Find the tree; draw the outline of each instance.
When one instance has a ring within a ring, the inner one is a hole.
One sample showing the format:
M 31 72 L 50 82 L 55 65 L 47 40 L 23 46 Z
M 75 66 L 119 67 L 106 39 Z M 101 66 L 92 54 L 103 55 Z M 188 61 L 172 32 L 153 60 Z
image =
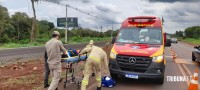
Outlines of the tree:
M 10 17 L 8 13 L 8 11 L 6 7 L 2 7 L 0 4 L 0 36 L 1 36 L 0 40 L 0 44 L 3 43 L 8 43 L 10 42 L 15 43 L 15 42 L 19 43 L 23 43 L 25 44 L 30 43 L 31 39 L 32 38 L 30 38 L 32 30 L 34 30 L 34 33 L 32 35 L 34 35 L 35 38 L 37 34 L 38 36 L 36 37 L 40 37 L 38 39 L 34 38 L 34 41 L 41 42 L 46 42 L 51 33 L 48 32 L 53 32 L 50 30 L 54 30 L 55 26 L 54 26 L 53 22 L 49 22 L 45 20 L 38 21 L 36 18 L 31 18 L 25 13 L 21 12 L 17 12 Z M 36 30 L 37 32 L 37 33 L 35 32 Z M 32 23 L 34 22 L 35 24 Z M 37 28 L 36 26 L 37 23 Z M 36 20 L 33 20 L 34 19 Z
M 10 25 L 11 20 L 9 15 L 8 12 L 7 8 L 4 7 L 0 5 L 0 34 L 1 38 L 0 39 L 0 43 L 6 43 L 11 41 L 12 39 L 12 37 L 8 36 L 12 34 L 13 36 L 12 32 L 16 31 L 15 30 L 11 24 Z
M 193 27 L 189 27 L 185 29 L 185 31 L 186 37 L 199 39 L 200 37 L 200 26 L 191 26 Z
M 25 13 L 17 12 L 13 15 L 12 16 L 12 24 L 16 30 L 16 37 L 17 35 L 16 40 L 20 41 L 20 40 L 29 38 L 30 37 L 31 25 L 31 21 L 32 19 L 28 17 L 29 16 Z
M 51 30 L 55 27 L 53 23 L 54 22 L 49 22 L 45 20 L 42 20 L 37 22 L 38 26 L 37 24 L 38 35 L 40 39 L 41 38 L 49 37 L 49 33 L 50 34 L 49 32 L 51 32 Z
M 7 23 L 9 19 L 9 16 L 7 8 L 3 7 L 0 5 L 0 35 L 1 37 L 5 26 L 5 23 Z
M 183 31 L 176 31 L 175 36 L 178 37 L 183 37 Z
M 33 12 L 34 17 L 33 18 L 32 24 L 31 37 L 31 42 L 34 42 L 36 38 L 36 15 L 34 3 L 39 1 L 37 0 L 31 0 Z

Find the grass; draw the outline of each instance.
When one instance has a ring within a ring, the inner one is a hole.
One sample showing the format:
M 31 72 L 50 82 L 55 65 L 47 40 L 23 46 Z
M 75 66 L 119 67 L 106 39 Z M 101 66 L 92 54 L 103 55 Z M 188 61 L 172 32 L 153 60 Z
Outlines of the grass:
M 31 43 L 27 44 L 15 43 L 6 43 L 1 45 L 0 48 L 0 49 L 9 48 L 14 48 L 21 47 L 25 47 L 38 46 L 43 46 L 45 44 L 41 44 L 39 43 L 35 42 L 33 43 L 29 44 Z
M 184 39 L 181 40 L 181 41 L 192 44 L 199 45 L 200 45 L 200 39 L 188 38 Z
M 38 46 L 44 46 L 44 43 L 48 41 L 50 39 L 38 39 L 37 42 L 29 43 L 25 42 L 27 43 L 10 43 L 0 44 L 0 49 L 11 48 L 27 47 Z M 95 42 L 100 41 L 107 41 L 111 39 L 110 37 L 99 38 L 97 37 L 83 37 L 85 38 L 79 37 L 71 37 L 70 39 L 69 37 L 68 44 L 76 44 L 80 43 L 89 42 L 90 40 L 94 40 Z M 64 38 L 61 38 L 61 41 L 64 42 Z
M 32 86 L 30 85 L 36 82 L 36 80 L 37 76 L 33 74 L 34 75 L 27 76 L 23 76 L 16 78 L 10 78 L 3 83 L 5 86 L 9 86 L 18 85 L 28 85 Z
M 71 37 L 73 38 L 69 38 L 68 43 L 70 44 L 83 43 L 91 41 L 89 40 L 94 40 L 94 42 L 105 41 L 107 41 L 111 39 L 110 37 L 99 38 L 97 37 L 83 37 L 85 38 L 77 37 Z M 64 38 L 62 38 L 61 41 L 64 42 Z

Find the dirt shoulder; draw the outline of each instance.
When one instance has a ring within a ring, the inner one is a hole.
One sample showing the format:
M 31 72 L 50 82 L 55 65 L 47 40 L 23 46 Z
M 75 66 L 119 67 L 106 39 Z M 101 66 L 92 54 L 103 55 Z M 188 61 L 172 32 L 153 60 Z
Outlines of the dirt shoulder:
M 16 64 L 10 64 L 6 66 L 1 66 L 0 71 L 0 90 L 27 90 L 39 88 L 36 90 L 42 89 L 39 87 L 43 87 L 40 85 L 43 85 L 43 75 L 44 71 L 43 64 L 43 60 L 41 59 L 36 59 L 38 60 L 34 60 L 26 62 L 20 62 Z
M 44 68 L 44 61 L 41 57 L 40 59 L 34 59 L 22 62 L 20 62 L 13 64 L 8 64 L 4 66 L 0 66 L 0 90 L 46 90 L 43 88 L 43 84 Z M 111 45 L 106 48 L 105 47 L 103 48 L 106 52 L 109 57 L 110 50 L 112 46 Z M 80 62 L 80 64 L 77 64 L 80 71 L 81 70 L 83 70 L 79 68 L 83 68 L 84 64 L 84 62 Z M 63 71 L 63 77 L 64 75 L 64 69 Z

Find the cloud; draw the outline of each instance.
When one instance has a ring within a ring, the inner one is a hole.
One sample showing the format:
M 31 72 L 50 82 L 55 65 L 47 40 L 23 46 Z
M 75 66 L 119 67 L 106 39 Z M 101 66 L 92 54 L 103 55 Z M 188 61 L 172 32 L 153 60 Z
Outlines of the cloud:
M 168 3 L 181 2 L 198 2 L 200 0 L 149 0 L 149 2 L 161 2 Z
M 164 12 L 166 17 L 170 19 L 170 21 L 176 22 L 178 23 L 182 23 L 186 22 L 186 23 L 190 22 L 188 23 L 193 23 L 200 22 L 199 13 L 200 15 L 199 7 L 198 9 L 199 3 L 193 3 L 187 4 L 189 3 L 185 4 L 187 3 L 178 3 L 180 4 L 176 3 L 178 4 L 174 4 L 174 6 L 169 8 L 166 8 Z
M 93 20 L 92 25 L 111 25 L 113 20 L 113 22 L 119 22 L 119 17 L 120 11 L 118 7 L 112 4 L 106 3 L 100 3 L 92 5 L 86 7 L 83 9 L 82 10 L 86 12 L 88 12 L 93 15 L 97 16 L 99 18 L 91 17 L 87 19 L 91 19 L 89 20 L 83 20 L 87 22 L 84 23 L 91 23 L 91 20 Z M 102 19 L 97 19 L 100 18 Z M 103 19 L 105 20 L 102 20 Z
M 119 8 L 115 5 L 107 3 L 100 3 L 96 5 L 95 8 L 96 8 L 96 12 L 95 12 L 98 17 L 102 17 L 103 19 L 110 20 L 115 22 L 119 22 L 117 20 L 117 18 L 120 18 L 117 16 L 120 16 L 120 12 L 121 12 Z M 106 22 L 106 24 L 109 24 L 113 22 L 111 22 Z
M 28 7 L 22 7 L 24 8 L 12 9 L 8 9 L 9 14 L 10 16 L 16 13 L 17 12 L 24 12 L 28 14 L 29 15 L 28 11 Z M 31 15 L 30 14 L 30 16 L 31 16 Z
M 199 17 L 200 13 L 199 7 L 200 3 L 200 0 L 126 0 L 126 3 L 122 0 L 108 0 L 110 1 L 104 0 L 94 0 L 96 1 L 90 0 L 45 0 L 48 1 L 55 2 L 59 2 L 63 4 L 69 4 L 69 5 L 82 10 L 91 14 L 102 18 L 107 20 L 111 20 L 120 23 L 128 17 L 133 16 L 139 16 L 146 15 L 162 17 L 163 16 L 165 20 L 164 27 L 165 30 L 169 33 L 173 33 L 177 30 L 184 30 L 184 28 L 186 28 L 190 26 L 199 25 L 200 19 Z M 40 19 L 45 19 L 51 21 L 53 21 L 56 26 L 56 18 L 59 17 L 65 17 L 65 6 L 44 2 L 40 2 L 42 3 L 36 4 L 36 10 L 37 18 Z M 78 17 L 79 23 L 83 27 L 93 27 L 91 28 L 103 26 L 104 27 L 111 26 L 112 22 L 105 21 L 82 13 L 76 10 L 69 8 L 68 9 L 68 17 Z M 3 0 L 3 5 L 5 2 L 5 5 L 9 6 L 8 12 L 13 13 L 17 11 L 26 12 L 30 14 L 32 17 L 32 8 L 30 3 L 28 9 L 26 8 L 28 5 L 23 5 L 26 0 L 18 0 L 20 1 L 12 0 Z M 16 2 L 20 2 L 21 1 L 20 5 L 15 4 Z
M 64 0 L 43 0 L 46 1 L 51 2 L 58 3 Z
M 60 3 L 64 2 L 65 3 L 72 2 L 76 2 L 89 3 L 93 1 L 91 0 L 43 0 L 41 1 L 46 1 L 56 3 Z
M 84 3 L 90 3 L 92 1 L 90 0 L 80 0 Z
M 97 10 L 107 13 L 119 13 L 119 12 L 118 8 L 114 5 L 112 4 L 100 3 L 101 4 L 97 4 L 96 7 Z
M 174 3 L 169 7 L 164 9 L 164 11 L 162 12 L 165 19 L 165 23 L 164 27 L 166 28 L 168 32 L 172 33 L 176 31 L 177 30 L 183 30 L 181 31 L 185 30 L 185 28 L 192 26 L 194 26 L 199 25 L 200 19 L 199 17 L 200 13 L 199 9 L 198 6 L 199 8 L 199 3 L 186 3 L 180 2 L 178 3 Z
M 143 11 L 144 13 L 153 14 L 155 13 L 155 10 L 153 9 L 144 9 Z
M 146 1 L 145 3 L 147 4 L 143 5 L 142 4 L 143 9 L 141 14 L 144 15 L 154 15 L 160 17 L 162 17 L 163 16 L 165 20 L 164 25 L 164 30 L 169 33 L 173 33 L 177 30 L 181 30 L 184 31 L 187 27 L 199 25 L 200 19 L 199 17 L 200 13 L 199 6 L 200 2 L 193 1 L 189 3 L 187 2 L 189 1 L 182 0 L 179 3 L 179 0 L 176 0 L 176 2 L 167 3 L 163 3 L 165 1 L 166 0 L 160 0 L 161 1 L 164 1 L 159 3 L 159 0 L 151 0 L 154 1 L 158 2 L 157 3 L 153 3 Z M 169 2 L 169 0 L 168 0 L 165 2 Z

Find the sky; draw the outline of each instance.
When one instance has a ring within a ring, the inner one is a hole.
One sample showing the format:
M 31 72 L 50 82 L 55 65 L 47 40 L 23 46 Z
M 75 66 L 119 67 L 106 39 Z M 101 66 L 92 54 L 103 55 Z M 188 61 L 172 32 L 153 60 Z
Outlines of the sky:
M 51 3 L 49 2 L 54 2 L 58 3 L 67 4 L 71 6 L 75 7 L 83 11 L 107 20 L 109 20 L 120 23 L 127 18 L 133 16 L 148 16 L 146 15 L 161 17 L 159 18 L 164 17 L 164 27 L 163 25 L 164 30 L 168 33 L 173 33 L 176 31 L 182 31 L 186 29 L 187 27 L 200 25 L 200 9 L 199 11 L 200 0 L 42 0 L 44 1 L 40 0 L 35 5 L 36 9 L 36 13 L 37 19 L 42 20 L 47 20 L 53 22 L 55 22 L 54 23 L 56 27 L 56 21 L 58 17 L 65 17 L 66 15 L 66 7 L 61 5 Z M 78 17 L 78 21 L 81 27 L 90 28 L 97 30 L 100 30 L 101 25 L 102 26 L 104 31 L 112 28 L 112 22 L 110 22 L 98 19 L 79 12 L 79 11 L 69 8 L 67 13 L 68 17 Z M 5 7 L 7 7 L 10 14 L 11 15 L 15 13 L 16 12 L 24 12 L 28 14 L 31 18 L 33 16 L 32 11 L 31 1 L 29 0 L 0 0 L 0 4 Z M 115 30 L 120 28 L 120 24 L 113 24 L 114 30 Z

